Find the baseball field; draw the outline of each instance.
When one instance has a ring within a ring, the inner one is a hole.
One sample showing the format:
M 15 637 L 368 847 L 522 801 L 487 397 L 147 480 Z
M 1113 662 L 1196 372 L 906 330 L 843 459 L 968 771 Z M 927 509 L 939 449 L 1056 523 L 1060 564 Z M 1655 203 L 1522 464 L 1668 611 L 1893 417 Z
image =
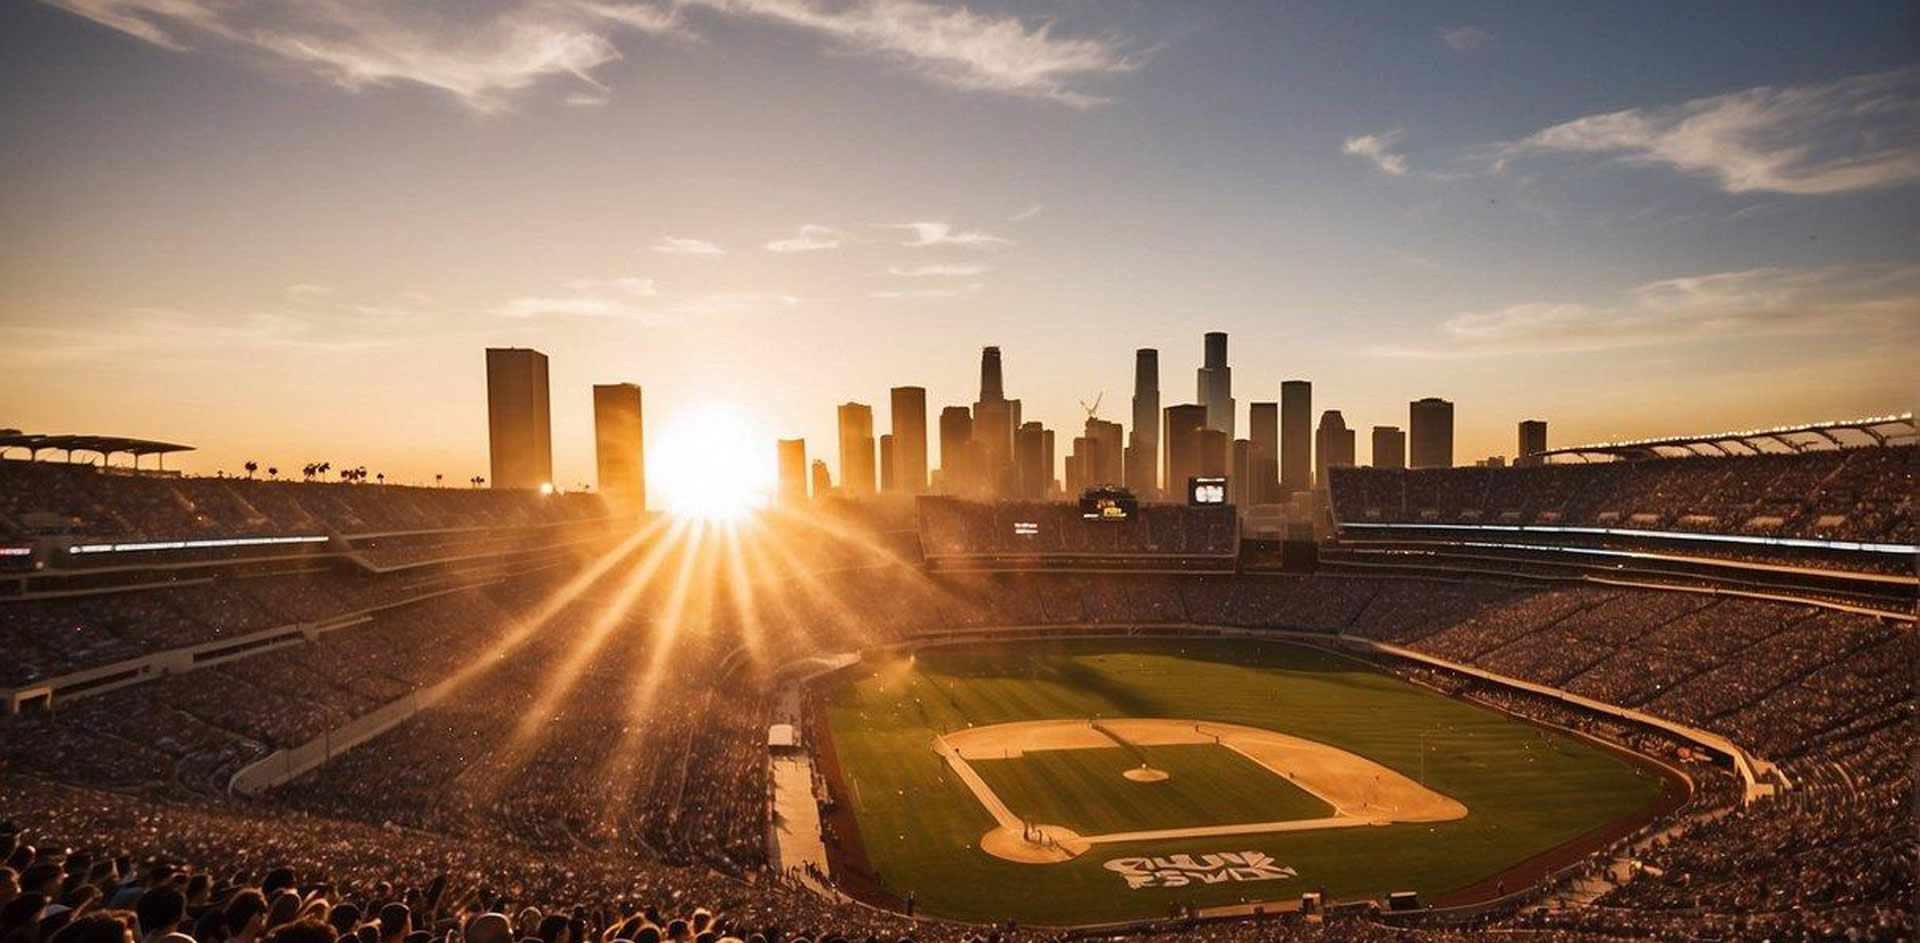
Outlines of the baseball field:
M 820 763 L 845 801 L 835 867 L 898 901 L 911 897 L 922 912 L 963 920 L 1079 925 L 1166 916 L 1170 907 L 1293 901 L 1310 889 L 1342 901 L 1413 889 L 1428 902 L 1490 892 L 1499 881 L 1517 888 L 1573 851 L 1681 799 L 1685 784 L 1655 768 L 1573 737 L 1399 680 L 1353 660 L 1309 646 L 1236 639 L 1079 639 L 924 649 L 913 655 L 877 656 L 822 683 Z

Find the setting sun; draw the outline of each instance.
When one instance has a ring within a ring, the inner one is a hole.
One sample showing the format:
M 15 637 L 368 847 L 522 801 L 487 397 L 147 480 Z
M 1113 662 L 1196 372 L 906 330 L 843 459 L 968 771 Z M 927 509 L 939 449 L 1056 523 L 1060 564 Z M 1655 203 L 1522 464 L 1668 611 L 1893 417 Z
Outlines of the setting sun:
M 736 520 L 764 503 L 773 486 L 766 437 L 755 432 L 739 408 L 725 403 L 708 403 L 675 417 L 652 446 L 649 477 L 660 506 L 673 513 L 707 519 Z

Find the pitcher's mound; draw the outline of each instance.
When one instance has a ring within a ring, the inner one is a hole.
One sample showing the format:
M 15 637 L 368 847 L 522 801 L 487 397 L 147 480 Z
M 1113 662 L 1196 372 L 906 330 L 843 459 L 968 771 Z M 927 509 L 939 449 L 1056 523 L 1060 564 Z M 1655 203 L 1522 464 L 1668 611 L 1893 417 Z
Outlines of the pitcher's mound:
M 1170 778 L 1170 774 L 1162 770 L 1144 766 L 1128 769 L 1123 774 L 1124 778 L 1137 782 L 1157 782 L 1164 781 Z
M 1028 840 L 1019 827 L 998 827 L 984 834 L 980 841 L 980 849 L 999 858 L 1022 863 L 1057 863 L 1069 860 L 1086 851 L 1092 845 L 1073 831 L 1062 826 L 1042 825 L 1035 828 L 1041 840 Z

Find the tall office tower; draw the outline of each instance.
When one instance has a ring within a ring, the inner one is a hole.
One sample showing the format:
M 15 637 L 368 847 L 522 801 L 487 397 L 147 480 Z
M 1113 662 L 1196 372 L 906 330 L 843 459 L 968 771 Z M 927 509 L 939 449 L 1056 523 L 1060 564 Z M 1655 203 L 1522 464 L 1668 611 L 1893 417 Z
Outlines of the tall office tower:
M 981 480 L 985 494 L 990 498 L 1005 497 L 1014 490 L 1016 480 L 1013 450 L 1014 436 L 1021 422 L 1019 401 L 1005 398 L 1000 349 L 986 346 L 982 351 L 980 400 L 974 403 L 972 438 L 978 449 Z
M 811 466 L 811 481 L 814 500 L 824 500 L 832 494 L 833 488 L 830 474 L 827 464 L 822 459 L 814 459 Z
M 1052 476 L 1056 466 L 1055 433 L 1053 429 L 1044 429 L 1042 446 L 1046 488 L 1049 493 L 1057 486 L 1059 480 Z
M 1539 454 L 1547 450 L 1547 423 L 1542 420 L 1528 420 L 1518 423 L 1518 447 L 1513 465 L 1528 466 L 1541 464 L 1545 461 Z
M 487 348 L 486 356 L 490 449 L 490 479 L 492 487 L 508 489 L 536 489 L 553 483 L 548 368 L 548 357 L 539 351 L 519 348 Z
M 1241 490 L 1242 500 L 1249 504 L 1274 502 L 1279 500 L 1279 408 L 1276 402 L 1252 402 L 1249 409 L 1250 423 L 1249 437 L 1250 449 L 1247 486 Z
M 646 509 L 642 392 L 639 386 L 628 383 L 593 386 L 597 475 L 599 491 L 613 509 L 622 513 L 637 513 Z
M 1328 410 L 1323 413 L 1316 435 L 1316 451 L 1317 459 L 1315 487 L 1324 490 L 1327 485 L 1327 468 L 1339 466 L 1352 466 L 1355 462 L 1355 431 L 1347 427 L 1340 410 Z
M 879 436 L 880 492 L 890 494 L 900 489 L 896 478 L 897 468 L 895 452 L 896 441 L 892 432 Z
M 1451 402 L 1434 397 L 1428 397 L 1410 403 L 1409 437 L 1410 441 L 1410 468 L 1453 467 L 1454 406 Z
M 894 457 L 894 489 L 910 495 L 926 493 L 928 489 L 928 447 L 926 393 L 923 387 L 905 386 L 890 389 L 890 417 Z
M 1082 453 L 1085 458 L 1081 470 L 1087 486 L 1120 485 L 1124 478 L 1124 429 L 1119 423 L 1089 417 L 1084 424 L 1084 436 L 1088 441 L 1088 450 Z
M 1371 466 L 1377 468 L 1406 468 L 1406 435 L 1400 428 L 1395 426 L 1373 426 L 1372 431 Z
M 1157 349 L 1141 348 L 1136 351 L 1134 390 L 1131 404 L 1132 418 L 1131 438 L 1126 449 L 1125 485 L 1143 499 L 1151 499 L 1158 488 L 1160 454 L 1159 450 L 1160 402 Z
M 1311 382 L 1304 380 L 1287 380 L 1281 384 L 1280 418 L 1281 432 L 1280 473 L 1282 491 L 1288 494 L 1305 491 L 1311 487 L 1314 465 L 1312 454 L 1314 436 L 1311 409 Z
M 1229 441 L 1234 437 L 1236 417 L 1235 402 L 1231 394 L 1231 370 L 1227 363 L 1227 349 L 1228 335 L 1224 332 L 1210 332 L 1204 335 L 1204 364 L 1197 372 L 1197 401 L 1207 409 L 1207 427 L 1225 433 Z
M 779 482 L 779 493 L 782 503 L 795 504 L 804 502 L 808 494 L 806 449 L 804 438 L 777 440 Z
M 1087 486 L 1081 470 L 1083 459 L 1082 453 L 1086 447 L 1086 440 L 1084 436 L 1073 439 L 1071 449 L 1065 460 L 1064 479 L 1064 487 L 1069 494 L 1082 493 Z
M 1241 505 L 1255 503 L 1250 494 L 1259 487 L 1255 479 L 1255 449 L 1250 439 L 1235 439 L 1231 446 L 1232 456 L 1228 472 L 1230 504 Z
M 1201 474 L 1202 456 L 1201 432 L 1205 430 L 1206 407 L 1196 404 L 1179 404 L 1163 409 L 1165 423 L 1162 439 L 1165 454 L 1164 493 L 1168 499 L 1185 501 L 1188 478 Z
M 1231 442 L 1223 431 L 1202 427 L 1195 436 L 1199 442 L 1198 453 L 1198 463 L 1194 474 L 1211 477 L 1227 477 L 1230 462 Z
M 841 491 L 846 497 L 865 497 L 875 494 L 875 447 L 871 406 L 850 401 L 838 407 Z
M 972 445 L 972 416 L 965 406 L 950 406 L 942 409 L 939 418 L 939 438 L 941 458 L 941 481 L 943 492 L 950 494 L 968 494 L 974 489 L 975 473 L 971 459 Z
M 1040 500 L 1045 498 L 1051 484 L 1052 474 L 1048 453 L 1046 431 L 1039 421 L 1030 421 L 1022 424 L 1017 432 L 1015 447 L 1015 464 L 1016 474 L 1014 496 L 1024 500 Z

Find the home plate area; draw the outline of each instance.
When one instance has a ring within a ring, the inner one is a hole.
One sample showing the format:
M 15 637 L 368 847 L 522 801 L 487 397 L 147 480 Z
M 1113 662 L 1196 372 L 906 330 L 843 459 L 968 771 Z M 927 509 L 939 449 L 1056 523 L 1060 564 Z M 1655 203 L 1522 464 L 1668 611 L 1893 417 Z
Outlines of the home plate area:
M 1009 861 L 1044 864 L 1068 861 L 1099 845 L 1453 820 L 1466 816 L 1466 806 L 1370 759 L 1325 744 L 1259 728 L 1194 720 L 1151 718 L 1078 719 L 1015 722 L 960 730 L 934 738 L 933 749 L 998 824 L 978 841 L 982 851 Z M 1117 858 L 1106 865 L 1128 876 L 1130 884 L 1167 871 L 1147 859 Z M 1267 869 L 1272 862 L 1235 856 L 1232 860 L 1193 862 L 1195 872 Z

